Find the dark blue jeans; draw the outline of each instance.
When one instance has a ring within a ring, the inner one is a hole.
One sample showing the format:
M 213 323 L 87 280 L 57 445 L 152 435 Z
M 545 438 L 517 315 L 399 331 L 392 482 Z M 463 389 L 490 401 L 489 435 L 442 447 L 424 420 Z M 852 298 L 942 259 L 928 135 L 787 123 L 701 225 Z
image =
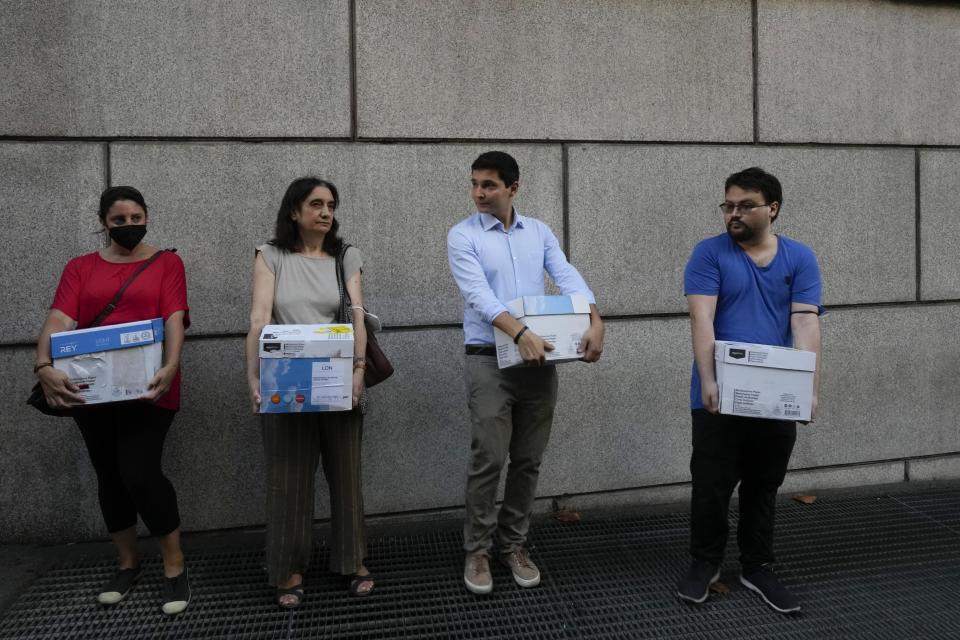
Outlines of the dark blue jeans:
M 711 414 L 704 410 L 694 410 L 692 414 L 693 452 L 690 465 L 693 482 L 691 509 L 691 554 L 696 558 L 716 564 L 722 563 L 728 535 L 728 509 L 733 490 L 739 485 L 739 519 L 737 533 L 741 564 L 746 574 L 762 565 L 774 561 L 773 544 L 776 494 L 784 479 L 788 463 L 796 438 L 796 424 L 792 422 Z

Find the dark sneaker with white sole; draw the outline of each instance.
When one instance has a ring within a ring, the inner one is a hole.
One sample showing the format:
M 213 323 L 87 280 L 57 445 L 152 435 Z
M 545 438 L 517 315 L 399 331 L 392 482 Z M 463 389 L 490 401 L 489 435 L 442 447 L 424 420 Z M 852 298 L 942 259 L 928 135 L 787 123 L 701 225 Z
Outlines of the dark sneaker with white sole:
M 116 604 L 123 600 L 136 583 L 142 577 L 143 571 L 141 566 L 119 570 L 101 589 L 97 598 L 99 603 L 107 605 L 111 605 Z
M 710 586 L 719 580 L 720 567 L 701 559 L 694 559 L 688 572 L 677 584 L 676 596 L 684 601 L 697 604 L 702 603 L 708 599 Z
M 780 583 L 772 571 L 765 567 L 761 567 L 747 574 L 742 574 L 739 581 L 749 589 L 760 595 L 764 602 L 777 612 L 787 614 L 794 613 L 800 611 L 800 605 L 796 598 Z
M 187 570 L 185 567 L 183 572 L 174 578 L 164 578 L 163 585 L 163 598 L 162 611 L 168 615 L 175 615 L 184 611 L 190 602 L 191 594 Z

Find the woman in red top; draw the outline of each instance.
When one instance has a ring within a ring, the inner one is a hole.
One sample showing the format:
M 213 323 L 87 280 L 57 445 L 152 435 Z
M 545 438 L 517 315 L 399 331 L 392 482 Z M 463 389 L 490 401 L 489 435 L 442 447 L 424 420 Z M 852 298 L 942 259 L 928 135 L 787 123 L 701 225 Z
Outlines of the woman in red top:
M 112 605 L 123 599 L 142 574 L 136 551 L 136 524 L 138 514 L 152 534 L 159 537 L 165 574 L 162 610 L 170 615 L 182 612 L 190 601 L 190 589 L 180 543 L 180 521 L 175 490 L 162 471 L 161 462 L 164 440 L 180 403 L 180 362 L 185 330 L 189 322 L 183 262 L 173 252 L 164 252 L 133 280 L 102 326 L 156 318 L 164 319 L 163 365 L 149 384 L 150 391 L 144 400 L 94 405 L 75 409 L 73 413 L 85 442 L 97 476 L 99 500 L 104 520 L 119 554 L 119 572 L 99 591 L 98 602 Z M 38 339 L 36 372 L 50 407 L 62 407 L 84 403 L 78 389 L 65 374 L 51 366 L 50 334 L 90 326 L 136 269 L 159 250 L 141 241 L 147 229 L 147 208 L 141 193 L 132 187 L 117 186 L 106 190 L 100 198 L 99 219 L 111 241 L 105 249 L 72 259 L 63 270 L 53 303 Z

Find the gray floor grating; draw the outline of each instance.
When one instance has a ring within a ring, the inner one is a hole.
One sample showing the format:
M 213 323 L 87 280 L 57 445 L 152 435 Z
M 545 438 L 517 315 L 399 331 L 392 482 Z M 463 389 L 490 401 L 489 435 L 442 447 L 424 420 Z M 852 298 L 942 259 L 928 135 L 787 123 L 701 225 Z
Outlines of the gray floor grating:
M 319 547 L 307 578 L 308 595 L 303 607 L 292 613 L 278 611 L 261 567 L 261 553 L 249 550 L 195 553 L 188 556 L 195 598 L 185 615 L 169 620 L 159 612 L 160 566 L 156 560 L 146 563 L 146 577 L 126 601 L 109 610 L 94 604 L 95 589 L 113 572 L 112 563 L 98 559 L 61 566 L 43 574 L 0 620 L 0 640 L 79 639 L 427 638 L 446 639 L 495 638 L 751 639 L 818 640 L 858 638 L 902 640 L 960 638 L 960 490 L 889 497 L 825 499 L 808 506 L 787 502 L 778 509 L 778 574 L 802 601 L 804 613 L 788 618 L 771 612 L 737 582 L 736 550 L 732 546 L 720 580 L 731 589 L 696 608 L 677 603 L 672 594 L 675 579 L 686 568 L 687 516 L 663 515 L 537 525 L 532 536 L 533 553 L 543 572 L 543 585 L 528 591 L 514 586 L 505 568 L 495 566 L 496 591 L 488 598 L 466 594 L 461 581 L 462 556 L 458 534 L 448 531 L 371 539 L 369 565 L 379 578 L 375 595 L 365 599 L 348 597 L 343 579 L 325 572 L 326 550 Z

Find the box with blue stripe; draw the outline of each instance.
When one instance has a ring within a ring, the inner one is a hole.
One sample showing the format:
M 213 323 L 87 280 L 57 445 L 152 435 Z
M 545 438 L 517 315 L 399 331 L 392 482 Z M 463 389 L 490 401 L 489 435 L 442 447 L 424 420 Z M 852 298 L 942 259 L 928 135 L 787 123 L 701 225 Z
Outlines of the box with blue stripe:
M 162 365 L 162 347 L 164 336 L 164 324 L 161 318 L 55 333 L 51 335 L 51 353 L 54 367 L 66 373 L 74 384 L 78 386 L 86 404 L 95 404 L 139 399 L 148 392 L 148 384 Z
M 546 352 L 546 361 L 551 364 L 570 362 L 579 360 L 582 356 L 578 351 L 582 337 L 590 325 L 590 304 L 586 297 L 580 295 L 558 296 L 525 296 L 512 300 L 505 305 L 509 313 L 532 331 L 554 347 L 554 351 Z M 513 342 L 513 337 L 494 327 L 498 365 L 501 369 L 524 365 L 518 347 Z
M 259 341 L 261 413 L 289 413 L 343 411 L 352 409 L 353 352 L 354 340 L 353 326 L 349 324 L 317 324 L 313 325 L 267 325 L 261 332 Z

